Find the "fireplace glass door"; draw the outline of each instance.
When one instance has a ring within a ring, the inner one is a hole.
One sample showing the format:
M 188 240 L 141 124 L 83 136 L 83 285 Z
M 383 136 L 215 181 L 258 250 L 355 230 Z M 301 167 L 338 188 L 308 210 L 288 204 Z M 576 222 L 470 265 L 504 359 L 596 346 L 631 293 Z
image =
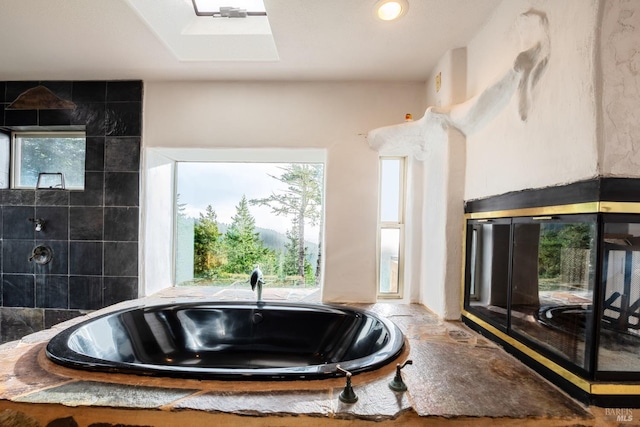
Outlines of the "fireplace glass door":
M 590 339 L 593 329 L 592 307 L 596 259 L 596 215 L 566 215 L 557 217 L 514 218 L 512 281 L 510 312 L 511 330 L 555 356 L 569 361 L 588 371 L 590 359 Z
M 602 272 L 603 290 L 599 340 L 597 369 L 599 378 L 629 379 L 629 372 L 640 372 L 640 219 L 627 215 L 612 215 L 605 215 L 604 223 L 602 249 L 603 268 Z
M 597 215 L 566 215 L 543 217 L 520 217 L 490 220 L 484 223 L 471 219 L 467 224 L 467 252 L 465 309 L 488 323 L 530 345 L 567 367 L 576 367 L 581 371 L 591 371 L 593 326 L 593 302 L 597 253 Z
M 509 262 L 511 223 L 510 218 L 505 220 L 470 221 L 467 227 L 467 291 L 466 308 L 506 333 L 508 323 Z

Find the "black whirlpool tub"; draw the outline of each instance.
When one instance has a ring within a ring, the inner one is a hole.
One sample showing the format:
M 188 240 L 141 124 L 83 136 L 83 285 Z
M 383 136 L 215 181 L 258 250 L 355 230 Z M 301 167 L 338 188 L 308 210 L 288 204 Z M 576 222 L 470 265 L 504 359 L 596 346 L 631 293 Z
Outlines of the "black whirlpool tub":
M 404 338 L 398 327 L 389 320 L 367 311 L 335 305 L 268 302 L 191 302 L 137 307 L 110 313 L 76 325 L 59 333 L 47 345 L 46 354 L 53 361 L 64 366 L 85 370 L 200 379 L 283 380 L 326 378 L 343 375 L 337 371 L 337 365 L 354 374 L 379 368 L 395 359 L 403 350 Z

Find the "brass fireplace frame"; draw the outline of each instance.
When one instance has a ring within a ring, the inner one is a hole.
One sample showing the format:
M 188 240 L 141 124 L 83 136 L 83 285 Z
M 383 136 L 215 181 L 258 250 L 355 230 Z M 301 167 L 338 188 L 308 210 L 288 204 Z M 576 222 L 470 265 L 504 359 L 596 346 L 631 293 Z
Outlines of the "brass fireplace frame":
M 530 346 L 465 309 L 467 271 L 467 226 L 469 219 L 478 222 L 489 222 L 493 219 L 501 219 L 519 217 L 542 217 L 554 215 L 589 214 L 640 214 L 640 191 L 629 191 L 621 198 L 626 201 L 593 200 L 611 195 L 603 194 L 602 187 L 614 188 L 611 184 L 621 183 L 633 190 L 640 189 L 640 179 L 612 179 L 603 178 L 550 189 L 530 190 L 465 203 L 465 210 L 463 232 L 463 251 L 460 307 L 463 321 L 469 326 L 501 344 L 509 351 L 525 363 L 578 399 L 588 404 L 613 407 L 640 407 L 640 381 L 624 382 L 595 380 L 583 377 L 562 366 Z M 566 189 L 569 194 L 569 199 L 582 199 L 574 203 L 531 206 L 545 199 L 545 194 L 551 193 L 554 201 L 558 199 L 557 194 Z M 576 198 L 575 186 L 582 188 L 588 187 L 595 190 L 590 191 L 591 201 L 585 201 L 584 190 Z M 489 210 L 486 206 L 499 208 Z

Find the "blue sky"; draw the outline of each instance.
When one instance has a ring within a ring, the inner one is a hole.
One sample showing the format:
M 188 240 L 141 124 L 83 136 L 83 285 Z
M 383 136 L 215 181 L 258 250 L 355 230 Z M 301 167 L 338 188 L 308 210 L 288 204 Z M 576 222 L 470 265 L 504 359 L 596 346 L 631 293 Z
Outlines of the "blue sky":
M 181 162 L 178 166 L 177 192 L 179 196 L 179 203 L 186 204 L 185 211 L 187 216 L 198 218 L 200 213 L 204 213 L 207 205 L 211 205 L 216 212 L 219 222 L 230 224 L 243 194 L 249 199 L 268 197 L 273 192 L 278 192 L 284 190 L 286 186 L 268 175 L 278 176 L 283 172 L 280 168 L 286 165 L 282 163 L 225 163 Z M 290 218 L 279 217 L 272 214 L 270 208 L 249 205 L 250 214 L 256 219 L 256 226 L 275 230 L 284 234 L 290 227 Z M 317 243 L 318 237 L 318 228 L 307 225 L 305 231 L 306 239 Z

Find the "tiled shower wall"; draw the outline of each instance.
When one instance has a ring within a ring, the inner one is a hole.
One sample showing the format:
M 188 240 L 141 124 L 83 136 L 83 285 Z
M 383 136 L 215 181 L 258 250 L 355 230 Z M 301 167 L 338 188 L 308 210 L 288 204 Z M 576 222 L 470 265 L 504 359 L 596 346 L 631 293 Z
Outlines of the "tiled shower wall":
M 23 126 L 61 126 L 84 125 L 86 129 L 85 191 L 47 190 L 0 190 L 0 273 L 2 278 L 0 288 L 0 342 L 7 342 L 84 313 L 138 296 L 138 247 L 140 150 L 142 121 L 142 81 L 58 81 L 46 82 L 26 81 L 14 82 L 0 82 L 0 126 L 13 128 Z M 39 85 L 45 86 L 60 98 L 74 102 L 77 108 L 70 110 L 10 110 L 6 107 L 25 91 Z M 53 249 L 53 260 L 44 266 L 29 261 L 33 248 L 42 243 Z M 45 219 L 45 228 L 38 233 L 29 218 Z

